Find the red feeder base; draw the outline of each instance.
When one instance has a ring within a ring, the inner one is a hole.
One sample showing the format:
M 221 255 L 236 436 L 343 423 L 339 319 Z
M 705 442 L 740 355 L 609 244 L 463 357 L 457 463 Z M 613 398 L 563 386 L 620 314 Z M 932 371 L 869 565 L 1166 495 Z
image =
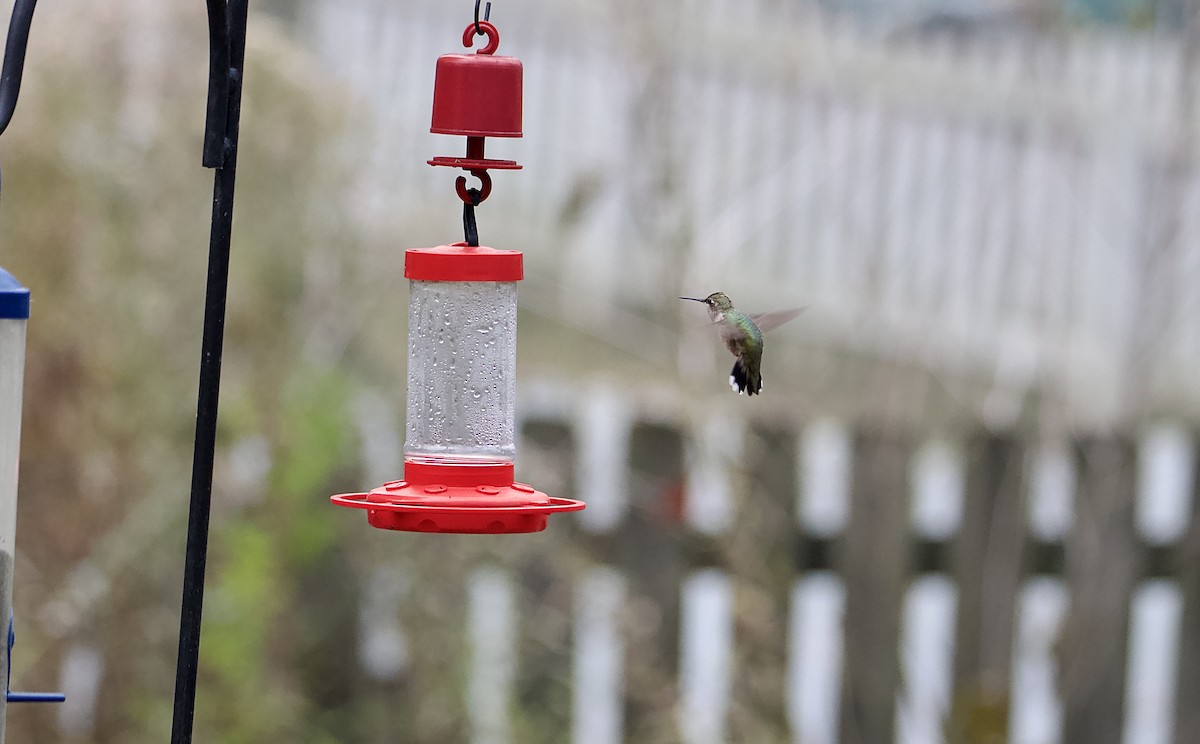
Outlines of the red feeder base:
M 330 497 L 333 504 L 367 510 L 368 523 L 380 529 L 421 532 L 489 534 L 538 532 L 545 529 L 550 513 L 582 510 L 586 505 L 580 501 L 550 497 L 527 484 L 513 482 L 513 463 L 470 464 L 443 462 L 419 462 L 405 460 L 405 480 L 391 481 L 367 493 L 340 494 Z

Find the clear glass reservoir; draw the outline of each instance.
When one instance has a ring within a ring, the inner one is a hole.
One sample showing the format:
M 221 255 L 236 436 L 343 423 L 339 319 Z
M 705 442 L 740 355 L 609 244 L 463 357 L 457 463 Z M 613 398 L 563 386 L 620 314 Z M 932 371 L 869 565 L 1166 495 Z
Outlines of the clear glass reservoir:
M 410 280 L 407 405 L 405 459 L 453 462 L 511 462 L 515 456 L 515 424 L 517 299 L 516 281 L 436 281 Z

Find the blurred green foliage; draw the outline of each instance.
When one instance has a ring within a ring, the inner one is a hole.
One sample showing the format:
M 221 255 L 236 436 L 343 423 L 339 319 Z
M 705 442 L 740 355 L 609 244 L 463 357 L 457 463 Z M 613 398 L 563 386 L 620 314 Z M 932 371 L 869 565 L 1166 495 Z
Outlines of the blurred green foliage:
M 212 175 L 198 165 L 207 53 L 203 7 L 160 10 L 155 65 L 121 50 L 131 30 L 105 8 L 81 9 L 86 18 L 48 11 L 38 16 L 20 108 L 0 153 L 5 170 L 0 261 L 32 289 L 35 300 L 29 335 L 21 516 L 24 567 L 18 567 L 18 602 L 31 610 L 59 602 L 70 608 L 55 637 L 31 627 L 22 637 L 25 667 L 17 670 L 34 687 L 53 688 L 59 659 L 72 642 L 98 645 L 106 664 L 91 742 L 160 741 L 169 725 L 184 513 L 186 509 Z M 247 484 L 217 465 L 197 716 L 197 739 L 228 742 L 331 742 L 345 739 L 319 724 L 322 703 L 306 685 L 322 691 L 353 650 L 353 582 L 336 582 L 346 528 L 363 529 L 329 507 L 327 495 L 357 481 L 356 435 L 348 409 L 357 385 L 332 354 L 305 345 L 315 321 L 349 279 L 356 234 L 337 205 L 350 165 L 335 156 L 351 106 L 268 17 L 255 16 L 249 43 L 225 355 L 218 463 L 247 438 L 261 437 L 269 464 L 264 478 Z M 29 707 L 10 714 L 10 741 L 73 741 L 56 726 L 54 709 Z M 68 593 L 71 577 L 86 565 L 105 574 L 113 590 L 81 603 Z M 168 515 L 166 524 L 142 525 L 149 513 Z

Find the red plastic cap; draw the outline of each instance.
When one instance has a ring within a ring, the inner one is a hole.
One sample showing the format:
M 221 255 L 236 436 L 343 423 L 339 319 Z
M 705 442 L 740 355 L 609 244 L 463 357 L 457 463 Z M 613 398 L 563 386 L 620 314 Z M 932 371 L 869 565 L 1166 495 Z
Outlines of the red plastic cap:
M 451 245 L 406 250 L 404 276 L 409 279 L 425 281 L 476 281 L 515 282 L 523 279 L 523 255 L 521 251 L 499 250 L 485 246 L 471 247 L 462 242 Z
M 333 504 L 367 510 L 369 523 L 376 528 L 404 531 L 489 534 L 537 532 L 545 529 L 549 514 L 558 512 L 582 510 L 585 505 L 580 501 L 550 497 L 526 484 L 512 482 L 512 463 L 465 464 L 423 463 L 405 460 L 405 480 L 392 481 L 367 493 L 341 494 L 330 497 Z
M 432 133 L 470 136 L 503 137 L 522 137 L 522 86 L 523 68 L 519 59 L 505 56 L 450 54 L 439 57 L 436 67 L 431 128 Z

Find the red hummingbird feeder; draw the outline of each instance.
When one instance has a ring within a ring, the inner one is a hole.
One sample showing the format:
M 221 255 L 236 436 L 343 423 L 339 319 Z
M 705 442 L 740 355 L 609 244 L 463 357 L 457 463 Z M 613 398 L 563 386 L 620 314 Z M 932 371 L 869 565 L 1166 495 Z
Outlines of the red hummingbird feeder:
M 481 21 L 467 25 L 462 44 L 470 48 L 475 35 L 487 35 L 488 43 L 474 54 L 446 54 L 437 60 L 431 132 L 467 136 L 466 157 L 434 157 L 428 164 L 466 169 L 482 182 L 481 189 L 467 189 L 465 176 L 457 178 L 456 189 L 464 204 L 465 242 L 405 251 L 405 277 L 409 279 L 408 381 L 404 476 L 365 493 L 338 494 L 330 498 L 337 505 L 366 510 L 369 523 L 376 528 L 407 531 L 457 533 L 523 533 L 543 530 L 551 513 L 584 509 L 584 502 L 552 497 L 514 479 L 515 437 L 517 284 L 523 277 L 523 253 L 479 246 L 473 210 L 491 194 L 490 169 L 520 169 L 516 161 L 485 158 L 485 137 L 522 137 L 522 64 L 515 58 L 495 55 L 500 35 L 492 23 Z

